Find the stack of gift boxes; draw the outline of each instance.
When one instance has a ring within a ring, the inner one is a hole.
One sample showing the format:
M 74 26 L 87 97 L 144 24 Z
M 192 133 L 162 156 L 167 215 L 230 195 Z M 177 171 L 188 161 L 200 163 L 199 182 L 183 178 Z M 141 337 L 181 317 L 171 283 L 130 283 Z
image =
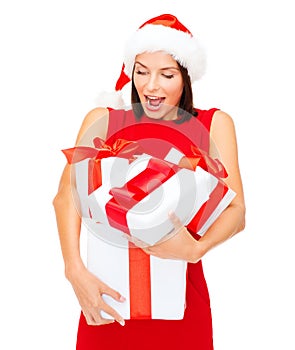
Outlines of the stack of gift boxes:
M 107 303 L 114 308 L 126 319 L 183 319 L 185 305 L 187 262 L 179 260 L 162 259 L 145 254 L 137 245 L 141 247 L 157 244 L 177 233 L 168 215 L 172 210 L 185 226 L 197 237 L 202 236 L 234 198 L 235 194 L 222 180 L 227 175 L 222 163 L 192 145 L 192 156 L 186 157 L 173 147 L 163 160 L 142 152 L 135 142 L 119 139 L 112 146 L 96 137 L 93 148 L 80 146 L 63 151 L 69 163 L 74 165 L 75 186 L 77 191 L 82 219 L 88 230 L 88 259 L 87 263 L 89 270 L 115 290 L 119 291 L 127 300 L 121 304 L 108 296 L 104 296 Z M 104 313 L 103 317 L 111 317 Z

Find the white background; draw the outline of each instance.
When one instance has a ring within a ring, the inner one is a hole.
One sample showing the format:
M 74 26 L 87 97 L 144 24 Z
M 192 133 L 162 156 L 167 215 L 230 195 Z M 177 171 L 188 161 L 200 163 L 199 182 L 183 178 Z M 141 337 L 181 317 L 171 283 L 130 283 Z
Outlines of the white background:
M 202 80 L 194 85 L 196 105 L 202 108 L 218 107 L 230 114 L 235 121 L 239 145 L 240 160 L 247 205 L 247 226 L 244 232 L 210 252 L 203 261 L 211 296 L 216 350 L 228 350 L 295 349 L 294 330 L 294 224 L 294 127 L 294 19 L 292 1 L 252 0 L 245 2 L 230 0 L 192 1 L 152 0 L 147 1 L 35 0 L 9 0 L 0 3 L 0 55 L 1 177 L 1 234 L 0 257 L 1 280 L 0 317 L 1 326 L 0 349 L 74 350 L 79 308 L 70 284 L 65 280 L 52 202 L 65 160 L 60 150 L 72 146 L 82 120 L 86 113 L 95 106 L 95 98 L 100 90 L 112 90 L 121 68 L 123 45 L 126 37 L 147 19 L 162 13 L 173 13 L 204 43 L 208 54 L 208 72 Z

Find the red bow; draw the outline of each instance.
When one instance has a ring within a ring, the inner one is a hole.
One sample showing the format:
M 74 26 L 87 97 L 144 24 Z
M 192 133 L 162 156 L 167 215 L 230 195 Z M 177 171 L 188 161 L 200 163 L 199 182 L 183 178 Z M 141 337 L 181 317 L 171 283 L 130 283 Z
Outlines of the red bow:
M 113 144 L 109 144 L 97 136 L 93 141 L 94 147 L 83 146 L 79 146 L 63 150 L 62 151 L 65 155 L 69 164 L 73 164 L 88 158 L 92 159 L 97 162 L 103 158 L 114 156 L 119 156 L 123 158 L 131 158 L 139 147 L 138 143 L 134 141 L 129 141 L 121 139 L 117 139 Z
M 199 166 L 211 174 L 219 178 L 226 178 L 228 175 L 225 168 L 221 162 L 217 159 L 214 159 L 211 157 L 205 152 L 194 146 L 191 146 L 191 150 L 193 154 L 192 156 L 184 157 L 180 160 L 179 165 L 181 167 L 182 167 L 195 170 L 197 166 Z
M 65 155 L 69 164 L 73 164 L 79 162 L 88 158 L 90 159 L 88 166 L 89 179 L 88 186 L 88 192 L 89 194 L 101 186 L 101 170 L 100 163 L 101 159 L 114 156 L 118 156 L 124 158 L 131 159 L 139 148 L 139 144 L 134 141 L 129 141 L 122 139 L 117 139 L 113 144 L 109 144 L 97 136 L 93 141 L 94 147 L 83 146 L 79 146 L 63 150 L 62 151 Z

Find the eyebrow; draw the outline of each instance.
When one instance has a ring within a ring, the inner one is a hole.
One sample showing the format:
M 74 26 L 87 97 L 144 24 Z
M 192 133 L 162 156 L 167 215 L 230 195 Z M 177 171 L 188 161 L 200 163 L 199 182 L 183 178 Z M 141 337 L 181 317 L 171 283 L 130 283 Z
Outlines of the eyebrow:
M 179 68 L 174 66 L 170 66 L 172 67 L 164 67 L 159 69 L 162 70 L 169 70 L 173 69 L 179 71 Z M 140 62 L 139 61 L 135 61 L 135 64 L 139 64 L 140 65 L 144 68 L 148 69 L 149 68 Z

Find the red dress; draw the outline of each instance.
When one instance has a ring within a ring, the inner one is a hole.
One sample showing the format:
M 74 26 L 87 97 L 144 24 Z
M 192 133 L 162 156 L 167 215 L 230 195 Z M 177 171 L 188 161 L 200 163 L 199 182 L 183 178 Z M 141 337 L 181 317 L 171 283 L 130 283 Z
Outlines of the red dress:
M 77 337 L 77 350 L 121 349 L 126 350 L 141 350 L 162 349 L 177 350 L 181 349 L 204 350 L 213 350 L 212 323 L 210 301 L 201 261 L 195 264 L 188 263 L 186 302 L 186 308 L 184 318 L 180 320 L 126 320 L 124 328 L 116 322 L 108 325 L 98 326 L 88 326 L 82 312 L 80 319 Z M 209 110 L 197 110 L 198 115 L 180 124 L 174 121 L 154 120 L 144 116 L 137 122 L 132 111 L 122 111 L 112 110 L 110 114 L 108 132 L 108 138 L 136 140 L 141 143 L 146 153 L 164 158 L 172 146 L 186 155 L 190 154 L 191 143 L 207 151 L 209 150 L 209 136 L 212 117 L 216 109 Z

